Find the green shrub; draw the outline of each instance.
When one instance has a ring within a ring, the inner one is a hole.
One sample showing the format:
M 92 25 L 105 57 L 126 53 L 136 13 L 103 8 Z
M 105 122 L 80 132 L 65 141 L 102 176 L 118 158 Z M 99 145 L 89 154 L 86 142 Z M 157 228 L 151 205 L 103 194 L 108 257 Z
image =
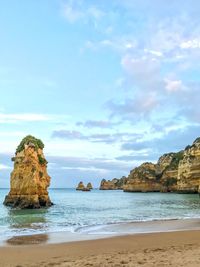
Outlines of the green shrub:
M 178 165 L 181 159 L 182 161 L 184 152 L 183 151 L 179 151 L 181 152 L 175 153 L 173 157 L 170 166 L 169 164 L 170 169 L 177 169 L 178 167 Z
M 24 138 L 22 140 L 18 146 L 16 150 L 16 154 L 22 151 L 23 151 L 25 145 L 29 143 L 33 143 L 35 145 L 35 149 L 38 150 L 39 148 L 42 149 L 44 148 L 44 146 L 43 142 L 39 139 L 38 139 L 33 136 L 29 135 Z
M 40 155 L 38 155 L 38 159 L 40 164 L 42 165 L 46 165 L 48 163 L 47 160 Z

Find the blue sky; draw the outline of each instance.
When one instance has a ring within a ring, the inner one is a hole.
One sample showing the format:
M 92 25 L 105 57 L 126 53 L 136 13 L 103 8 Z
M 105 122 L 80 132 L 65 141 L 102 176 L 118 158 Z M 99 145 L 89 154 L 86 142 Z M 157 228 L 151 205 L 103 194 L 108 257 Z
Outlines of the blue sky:
M 0 16 L 0 96 L 0 187 L 8 187 L 12 163 L 10 159 L 21 139 L 28 134 L 41 138 L 45 144 L 45 154 L 49 162 L 49 172 L 52 178 L 52 187 L 73 187 L 81 180 L 92 183 L 97 187 L 102 178 L 113 178 L 128 174 L 131 169 L 145 161 L 156 161 L 163 153 L 180 150 L 200 135 L 200 111 L 199 107 L 200 97 L 199 91 L 200 87 L 200 23 L 199 14 L 200 2 L 196 0 L 189 1 L 155 0 L 113 0 L 107 1 L 71 0 L 15 1 L 8 0 L 1 3 Z

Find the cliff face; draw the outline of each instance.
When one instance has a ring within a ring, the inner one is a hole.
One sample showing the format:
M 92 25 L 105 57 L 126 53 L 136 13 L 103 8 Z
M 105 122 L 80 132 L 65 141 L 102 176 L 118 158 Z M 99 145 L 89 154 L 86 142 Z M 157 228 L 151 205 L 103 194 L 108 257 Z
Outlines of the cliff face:
M 159 158 L 157 164 L 145 163 L 138 167 L 132 170 L 127 178 L 127 182 L 124 187 L 124 191 L 133 192 L 158 192 L 156 191 L 165 192 L 195 193 L 200 192 L 200 138 L 197 138 L 191 146 L 187 146 L 184 150 L 177 153 L 171 153 L 165 154 Z
M 183 152 L 181 151 L 177 153 L 171 153 L 165 154 L 161 156 L 156 164 L 150 163 L 144 163 L 140 166 L 132 170 L 128 176 L 128 180 L 124 188 L 124 191 L 129 192 L 172 192 L 177 191 L 177 187 L 178 169 L 179 163 L 183 156 Z
M 35 138 L 31 136 L 26 136 L 28 137 L 24 138 L 17 149 L 15 156 L 12 160 L 14 161 L 14 169 L 11 174 L 10 183 L 10 190 L 9 194 L 5 198 L 4 204 L 9 206 L 23 208 L 34 208 L 47 207 L 52 205 L 48 193 L 47 189 L 50 184 L 50 177 L 47 172 L 47 162 L 45 158 L 43 153 L 43 149 L 44 145 L 40 140 Z
M 188 146 L 183 150 L 176 153 L 171 153 L 165 154 L 161 156 L 156 164 L 151 163 L 147 162 L 133 169 L 127 177 L 123 177 L 119 179 L 107 180 L 103 179 L 101 182 L 100 189 L 103 190 L 111 190 L 122 189 L 126 192 L 169 192 L 192 193 L 200 193 L 200 138 L 197 138 L 190 147 Z
M 118 190 L 123 189 L 125 182 L 126 184 L 127 179 L 124 175 L 123 177 L 119 179 L 115 178 L 111 180 L 106 180 L 104 179 L 101 181 L 100 188 L 98 189 L 103 190 Z
M 180 161 L 178 171 L 178 176 L 177 183 L 178 191 L 184 193 L 196 193 L 200 191 L 199 189 L 200 183 L 200 138 L 198 138 L 193 142 L 192 146 L 187 146 L 184 151 L 183 155 L 183 159 Z
M 159 158 L 159 159 L 156 165 L 156 178 L 162 186 L 162 190 L 160 191 L 167 192 L 172 192 L 177 191 L 177 186 L 178 168 L 180 160 L 183 158 L 183 151 L 181 151 L 177 153 L 171 153 L 165 154 Z
M 161 191 L 161 185 L 156 179 L 156 165 L 152 163 L 147 162 L 145 163 L 144 163 L 140 166 L 132 170 L 129 175 L 128 178 L 126 185 L 124 185 L 124 191 L 127 192 L 133 192 L 131 191 L 138 192 L 149 192 L 153 191 L 157 192 Z

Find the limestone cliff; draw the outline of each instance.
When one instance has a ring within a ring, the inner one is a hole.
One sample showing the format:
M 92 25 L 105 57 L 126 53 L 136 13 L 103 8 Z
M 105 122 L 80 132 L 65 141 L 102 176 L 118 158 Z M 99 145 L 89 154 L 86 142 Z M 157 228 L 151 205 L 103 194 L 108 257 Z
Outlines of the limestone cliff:
M 157 164 L 149 164 L 145 163 L 131 171 L 128 177 L 128 180 L 124 188 L 124 191 L 128 191 L 137 192 L 137 191 L 144 192 L 153 191 L 168 192 L 191 193 L 195 193 L 200 192 L 200 138 L 197 138 L 190 147 L 189 145 L 183 150 L 177 153 L 171 153 L 165 154 L 159 158 Z
M 191 146 L 187 146 L 185 149 L 180 151 L 176 153 L 171 153 L 165 154 L 161 156 L 156 164 L 151 163 L 147 162 L 135 168 L 131 171 L 127 178 L 115 179 L 106 181 L 104 178 L 101 182 L 100 189 L 103 190 L 107 190 L 122 189 L 126 192 L 168 192 L 191 193 L 195 193 L 200 192 L 200 138 L 197 138 Z
M 165 154 L 159 158 L 159 159 L 156 165 L 156 178 L 160 183 L 162 186 L 162 187 L 161 191 L 166 192 L 173 192 L 177 191 L 177 187 L 178 169 L 179 163 L 180 161 L 183 157 L 183 151 L 181 151 L 177 153 L 171 153 Z
M 124 175 L 123 177 L 119 179 L 115 178 L 111 180 L 106 180 L 104 179 L 101 181 L 100 188 L 98 189 L 103 190 L 118 190 L 123 189 L 124 185 L 126 182 L 127 179 Z
M 124 187 L 124 191 L 129 192 L 173 192 L 177 191 L 177 183 L 178 169 L 179 163 L 183 156 L 183 151 L 176 153 L 171 153 L 165 154 L 161 156 L 156 164 L 150 163 L 144 163 L 140 166 L 132 170 L 129 175 L 126 185 Z
M 200 183 L 200 138 L 197 138 L 193 143 L 191 146 L 187 146 L 184 151 L 183 155 L 183 159 L 180 161 L 178 169 L 178 176 L 177 183 L 178 191 L 184 193 L 196 193 L 200 191 L 199 189 Z
M 124 191 L 127 192 L 150 192 L 155 191 L 153 192 L 158 192 L 162 190 L 162 186 L 156 178 L 156 165 L 152 163 L 147 162 L 145 163 L 144 163 L 140 166 L 132 170 L 127 178 L 127 182 L 124 186 Z
M 25 208 L 34 208 L 47 207 L 52 205 L 48 193 L 47 189 L 50 184 L 50 177 L 47 172 L 47 162 L 44 156 L 43 151 L 44 145 L 41 141 L 32 136 L 26 136 L 21 142 L 16 151 L 15 155 L 12 159 L 14 162 L 14 169 L 11 174 L 10 183 L 10 190 L 9 194 L 5 198 L 4 204 L 12 207 Z

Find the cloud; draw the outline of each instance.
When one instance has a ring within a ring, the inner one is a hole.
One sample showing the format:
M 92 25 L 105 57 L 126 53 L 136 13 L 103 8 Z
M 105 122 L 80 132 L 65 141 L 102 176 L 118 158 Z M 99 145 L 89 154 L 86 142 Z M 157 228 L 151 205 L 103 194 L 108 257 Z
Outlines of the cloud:
M 65 169 L 79 169 L 79 170 L 83 169 L 87 169 L 94 170 L 94 169 L 98 170 L 117 171 L 117 170 L 121 171 L 125 171 L 130 167 L 130 163 L 125 163 L 118 160 L 113 159 L 99 158 L 93 158 L 75 157 L 53 156 L 49 156 L 48 158 L 48 162 L 52 164 L 52 168 L 56 169 L 60 168 Z
M 33 113 L 7 113 L 3 112 L 5 113 L 0 113 L 0 124 L 16 124 L 30 122 L 52 122 L 56 123 L 56 124 L 65 122 L 70 117 L 67 115 L 47 114 Z
M 122 132 L 120 133 L 96 133 L 86 135 L 78 131 L 62 130 L 57 130 L 52 133 L 52 138 L 58 138 L 68 140 L 84 140 L 93 143 L 102 143 L 111 144 L 132 138 L 132 139 L 135 138 L 136 140 L 142 136 L 141 134 L 137 133 Z
M 28 122 L 37 122 L 41 121 L 42 122 L 52 120 L 52 116 L 43 114 L 25 113 L 16 113 L 12 114 L 0 113 L 0 123 L 11 123 Z
M 170 80 L 166 79 L 165 81 L 166 83 L 166 90 L 170 92 L 175 92 L 183 89 L 183 84 L 181 80 Z
M 120 53 L 129 52 L 133 50 L 137 47 L 137 40 L 133 39 L 132 37 L 122 36 L 120 37 L 114 37 L 111 39 L 103 39 L 99 41 L 95 41 L 87 40 L 84 45 L 84 48 L 89 49 L 95 51 L 97 51 L 101 49 L 110 49 Z
M 72 1 L 74 0 L 68 0 L 63 3 L 61 9 L 62 13 L 66 20 L 70 23 L 74 23 L 82 20 L 86 22 L 86 21 L 90 21 L 91 19 L 97 21 L 102 18 L 105 14 L 103 10 L 102 10 L 96 6 L 92 5 L 88 5 L 82 1 L 80 0 Z
M 184 41 L 180 44 L 180 48 L 185 49 L 193 49 L 200 48 L 200 39 L 195 39 L 191 40 Z
M 165 153 L 174 152 L 184 149 L 188 144 L 192 144 L 195 139 L 200 135 L 200 125 L 189 125 L 184 128 L 180 129 L 171 129 L 171 131 L 168 131 L 164 133 L 159 137 L 154 137 L 154 139 L 152 135 L 151 139 L 137 142 L 131 141 L 123 143 L 121 147 L 122 151 L 126 150 L 127 151 L 131 151 L 143 154 L 147 153 L 150 157 L 155 157 L 155 155 L 159 155 L 159 156 Z
M 140 95 L 139 95 L 135 98 L 128 98 L 124 100 L 124 101 L 120 103 L 114 102 L 114 100 L 111 100 L 106 103 L 106 107 L 111 111 L 111 116 L 118 116 L 123 118 L 123 119 L 132 121 L 136 119 L 140 119 L 145 117 L 147 118 L 151 113 L 159 104 L 159 103 L 155 94 L 150 93 L 144 96 Z
M 0 164 L 0 170 L 11 170 L 12 168 L 12 167 L 4 164 Z
M 111 98 L 106 103 L 110 113 L 110 118 L 117 117 L 118 119 L 127 120 L 134 124 L 141 120 L 151 123 L 156 120 L 158 116 L 164 120 L 168 112 L 168 119 L 174 120 L 175 116 L 178 121 L 181 117 L 186 120 L 194 122 L 199 122 L 199 117 L 198 104 L 192 104 L 200 101 L 200 96 L 197 92 L 200 87 L 200 83 L 198 76 L 200 65 L 200 51 L 199 47 L 200 41 L 199 37 L 200 35 L 199 16 L 197 11 L 200 6 L 199 1 L 193 1 L 193 5 L 179 1 L 175 1 L 161 2 L 157 0 L 147 1 L 144 2 L 136 0 L 131 1 L 126 0 L 115 2 L 115 14 L 111 32 L 107 36 L 106 32 L 107 24 L 105 22 L 105 34 L 101 34 L 100 38 L 86 41 L 85 47 L 98 52 L 100 49 L 111 50 L 121 58 L 121 66 L 123 75 L 122 80 L 118 87 L 121 91 L 122 98 L 117 94 Z M 123 27 L 115 27 L 122 19 L 124 18 Z M 109 20 L 109 16 L 104 16 L 107 23 Z M 120 17 L 116 15 L 120 13 Z
M 73 23 L 84 17 L 84 13 L 76 9 L 71 5 L 67 4 L 65 4 L 63 8 L 63 14 L 66 19 L 71 23 Z
M 126 161 L 126 162 L 128 161 L 132 162 L 137 161 L 137 165 L 142 164 L 142 163 L 147 161 L 149 162 L 153 162 L 157 161 L 158 157 L 158 155 L 154 154 L 155 155 L 147 154 L 138 154 L 134 155 L 130 154 L 131 155 L 125 155 L 117 157 L 116 158 L 117 160 Z
M 100 120 L 87 120 L 83 122 L 77 122 L 76 125 L 78 126 L 82 126 L 86 128 L 111 128 L 115 125 L 117 124 L 110 121 Z
M 81 132 L 77 131 L 61 130 L 57 130 L 58 131 L 54 131 L 52 134 L 52 138 L 56 138 L 69 139 L 67 140 L 74 139 L 79 139 L 79 140 L 83 139 L 87 139 Z

